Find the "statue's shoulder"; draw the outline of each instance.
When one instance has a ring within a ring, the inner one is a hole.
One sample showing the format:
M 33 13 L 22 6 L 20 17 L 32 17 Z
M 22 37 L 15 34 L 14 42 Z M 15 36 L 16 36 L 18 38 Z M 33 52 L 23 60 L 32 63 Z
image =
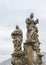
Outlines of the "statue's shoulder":
M 30 18 L 27 18 L 25 22 L 27 23 L 25 24 L 29 24 L 30 22 Z
M 31 18 L 27 18 L 26 21 L 29 21 L 30 19 Z

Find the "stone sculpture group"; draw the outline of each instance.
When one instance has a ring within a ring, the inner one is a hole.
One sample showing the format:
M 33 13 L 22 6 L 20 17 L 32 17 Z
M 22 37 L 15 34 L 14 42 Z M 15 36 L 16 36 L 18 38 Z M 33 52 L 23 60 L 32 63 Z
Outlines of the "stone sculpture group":
M 39 21 L 38 19 L 34 20 L 33 17 L 34 17 L 33 14 L 32 12 L 29 19 L 28 17 L 25 22 L 26 24 L 27 32 L 26 37 L 27 35 L 27 38 L 25 42 L 23 47 L 24 49 L 22 52 L 22 47 L 21 47 L 23 39 L 23 31 L 18 27 L 20 26 L 16 25 L 16 28 L 11 34 L 13 41 L 14 47 L 14 51 L 13 52 L 11 61 L 12 65 L 42 65 L 42 59 L 43 55 L 41 54 L 40 49 L 39 47 L 41 43 L 40 42 L 38 38 L 39 37 L 38 34 L 38 29 L 36 25 L 37 23 L 38 25 Z

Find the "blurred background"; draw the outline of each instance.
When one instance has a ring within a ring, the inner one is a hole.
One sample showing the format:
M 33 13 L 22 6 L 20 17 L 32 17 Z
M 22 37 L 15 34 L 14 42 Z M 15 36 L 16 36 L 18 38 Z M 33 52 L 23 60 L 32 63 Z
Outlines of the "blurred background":
M 0 62 L 1 62 L 11 57 L 11 55 L 13 51 L 13 45 L 11 36 L 11 32 L 16 29 L 15 28 L 16 24 L 18 24 L 23 31 L 23 37 L 24 35 L 23 40 L 23 42 L 25 42 L 26 36 L 26 26 L 25 22 L 26 18 L 28 18 L 32 11 L 34 14 L 34 18 L 37 19 L 38 17 L 39 21 L 39 24 L 37 26 L 39 30 L 39 39 L 41 43 L 40 48 L 41 48 L 41 52 L 46 52 L 46 0 L 0 0 Z

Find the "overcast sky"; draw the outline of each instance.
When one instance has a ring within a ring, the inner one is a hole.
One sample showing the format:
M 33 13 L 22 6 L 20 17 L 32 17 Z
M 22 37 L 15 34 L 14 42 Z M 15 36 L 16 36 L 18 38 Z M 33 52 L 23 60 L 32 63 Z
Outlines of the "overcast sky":
M 37 26 L 39 30 L 39 39 L 42 44 L 41 43 L 40 49 L 41 47 L 41 52 L 46 52 L 46 0 L 0 0 L 0 62 L 1 62 L 11 57 L 11 53 L 13 52 L 13 45 L 11 37 L 11 33 L 15 28 L 16 24 L 18 24 L 23 31 L 24 35 L 24 40 L 22 41 L 25 41 L 26 37 L 26 28 L 25 19 L 29 17 L 30 13 L 33 12 L 34 14 L 34 18 L 38 18 L 39 20 L 39 24 Z

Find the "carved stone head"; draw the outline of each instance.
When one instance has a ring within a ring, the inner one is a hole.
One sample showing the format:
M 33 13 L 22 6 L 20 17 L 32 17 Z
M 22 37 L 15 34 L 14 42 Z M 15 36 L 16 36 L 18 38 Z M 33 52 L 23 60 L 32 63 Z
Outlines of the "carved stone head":
M 20 26 L 16 25 L 16 29 L 19 29 L 19 27 Z
M 31 12 L 30 18 L 33 18 L 34 16 L 33 12 L 32 14 Z

